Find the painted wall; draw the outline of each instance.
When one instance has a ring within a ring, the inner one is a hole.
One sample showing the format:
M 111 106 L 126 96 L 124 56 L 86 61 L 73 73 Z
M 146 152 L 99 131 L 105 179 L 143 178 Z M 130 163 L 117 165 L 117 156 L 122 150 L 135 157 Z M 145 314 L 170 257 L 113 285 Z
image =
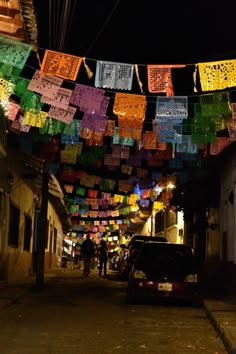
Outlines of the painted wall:
M 15 176 L 14 177 L 14 181 L 10 191 L 10 193 L 2 193 L 0 200 L 0 253 L 0 281 L 4 280 L 9 283 L 17 281 L 22 281 L 33 274 L 32 258 L 34 231 L 35 196 L 29 187 L 25 184 L 23 180 Z M 45 271 L 50 268 L 57 266 L 57 260 L 61 255 L 63 234 L 62 225 L 56 211 L 49 201 L 48 210 L 48 238 L 47 247 L 45 251 Z M 8 241 L 10 217 L 10 203 L 20 210 L 19 229 L 19 241 L 17 247 L 8 245 Z M 25 215 L 32 220 L 31 239 L 29 252 L 24 250 Z
M 57 267 L 58 265 L 58 260 L 62 255 L 63 233 L 62 226 L 59 218 L 55 209 L 51 204 L 49 201 L 48 208 L 48 219 L 49 223 L 48 228 L 48 238 L 47 247 L 45 251 L 45 270 L 46 270 Z
M 32 226 L 34 223 L 34 196 L 32 190 L 19 178 L 15 176 L 14 181 L 10 193 L 6 195 L 6 208 L 5 212 L 6 222 L 5 243 L 5 247 L 4 252 L 7 259 L 7 272 L 8 282 L 22 280 L 26 277 L 30 275 L 31 271 L 32 255 L 31 253 L 32 249 L 32 236 L 31 241 L 30 251 L 23 251 L 24 239 L 24 234 L 25 226 L 24 219 L 26 214 L 32 221 Z M 19 231 L 19 240 L 18 247 L 13 247 L 8 245 L 8 238 L 10 218 L 10 203 L 20 210 Z

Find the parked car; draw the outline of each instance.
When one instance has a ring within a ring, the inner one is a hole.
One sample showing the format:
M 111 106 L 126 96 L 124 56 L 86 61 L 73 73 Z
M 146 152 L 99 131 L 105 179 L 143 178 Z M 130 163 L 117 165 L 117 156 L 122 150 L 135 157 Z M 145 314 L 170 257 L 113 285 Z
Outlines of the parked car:
M 136 235 L 132 237 L 128 243 L 127 247 L 128 251 L 127 257 L 126 268 L 123 272 L 123 273 L 127 279 L 129 273 L 136 258 L 139 252 L 143 246 L 146 242 L 151 242 L 155 241 L 160 242 L 167 242 L 167 238 L 160 236 L 148 236 L 140 235 Z
M 190 302 L 197 302 L 197 289 L 199 279 L 194 255 L 190 246 L 183 244 L 177 244 L 166 242 L 146 242 L 140 250 L 132 266 L 128 279 L 127 297 L 129 302 L 135 302 L 147 298 L 157 299 L 166 298 L 164 299 L 182 300 Z
M 155 241 L 162 242 L 167 242 L 167 240 L 165 237 L 159 236 L 150 236 L 140 235 L 136 235 L 132 237 L 128 243 L 129 258 L 130 257 L 132 257 L 142 246 L 145 242 L 151 242 Z

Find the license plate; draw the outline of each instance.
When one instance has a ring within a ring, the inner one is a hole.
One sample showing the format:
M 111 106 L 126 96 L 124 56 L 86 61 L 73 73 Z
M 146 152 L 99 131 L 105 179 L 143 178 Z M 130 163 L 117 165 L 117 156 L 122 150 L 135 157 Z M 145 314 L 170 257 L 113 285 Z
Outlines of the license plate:
M 170 283 L 158 283 L 158 291 L 168 291 L 166 292 L 172 291 L 172 284 Z

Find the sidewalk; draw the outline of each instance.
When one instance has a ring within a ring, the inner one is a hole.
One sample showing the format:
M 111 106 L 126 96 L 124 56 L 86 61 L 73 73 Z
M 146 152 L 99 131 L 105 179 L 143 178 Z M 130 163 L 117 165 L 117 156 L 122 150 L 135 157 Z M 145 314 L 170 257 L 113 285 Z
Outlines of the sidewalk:
M 31 289 L 36 286 L 36 281 L 35 274 L 26 278 L 24 282 L 20 282 L 8 284 L 4 287 L 1 282 L 0 291 L 0 311 L 10 305 L 17 302 L 21 297 Z M 59 277 L 75 277 L 82 276 L 82 270 L 78 269 L 56 268 L 44 273 L 44 283 L 46 284 L 49 279 Z
M 229 354 L 236 354 L 236 296 L 230 295 L 215 299 L 212 297 L 203 298 L 203 304 L 208 317 L 211 322 L 219 335 L 220 335 Z
M 220 335 L 227 349 L 229 354 L 236 354 L 236 296 L 229 296 L 215 297 L 211 293 L 202 298 L 204 308 L 209 319 L 219 335 Z M 35 285 L 35 276 L 30 276 L 24 283 L 11 284 L 4 288 L 0 288 L 0 312 L 16 302 Z M 82 276 L 82 272 L 77 269 L 73 270 L 65 269 L 55 269 L 45 274 L 45 284 L 50 278 L 57 277 L 78 277 L 78 274 Z
M 27 279 L 25 283 L 6 284 L 6 285 L 0 288 L 0 311 L 6 307 L 12 305 L 10 304 L 17 303 L 17 302 L 25 293 L 29 291 L 30 288 L 34 285 L 35 281 L 33 277 L 28 279 Z

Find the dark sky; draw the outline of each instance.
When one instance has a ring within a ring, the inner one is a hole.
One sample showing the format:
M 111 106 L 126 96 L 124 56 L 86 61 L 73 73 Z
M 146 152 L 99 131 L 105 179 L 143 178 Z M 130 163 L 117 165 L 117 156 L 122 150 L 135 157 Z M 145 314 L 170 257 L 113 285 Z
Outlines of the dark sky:
M 141 1 L 123 0 L 83 0 L 56 0 L 46 1 L 47 5 L 42 5 L 42 1 L 36 0 L 38 10 L 39 42 L 40 46 L 96 60 L 104 60 L 127 63 L 140 64 L 168 64 L 179 63 L 190 64 L 199 62 L 236 58 L 235 35 L 236 31 L 235 18 L 235 6 L 233 0 L 220 3 L 212 0 L 183 2 L 150 0 Z M 64 46 L 58 47 L 60 38 L 64 42 Z

